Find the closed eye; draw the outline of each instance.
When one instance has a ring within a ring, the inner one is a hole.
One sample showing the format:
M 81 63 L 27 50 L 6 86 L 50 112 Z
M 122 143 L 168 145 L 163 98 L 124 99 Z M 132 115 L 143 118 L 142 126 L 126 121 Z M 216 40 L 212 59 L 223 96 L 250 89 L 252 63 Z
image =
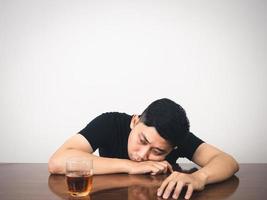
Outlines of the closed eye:
M 140 139 L 140 143 L 144 145 L 146 145 L 147 144 L 146 140 Z
M 152 152 L 156 155 L 163 155 L 164 153 L 163 152 L 158 150 L 159 149 L 153 149 Z
M 141 134 L 140 136 L 139 134 L 139 139 L 141 144 L 145 145 L 149 143 L 148 142 L 145 137 Z

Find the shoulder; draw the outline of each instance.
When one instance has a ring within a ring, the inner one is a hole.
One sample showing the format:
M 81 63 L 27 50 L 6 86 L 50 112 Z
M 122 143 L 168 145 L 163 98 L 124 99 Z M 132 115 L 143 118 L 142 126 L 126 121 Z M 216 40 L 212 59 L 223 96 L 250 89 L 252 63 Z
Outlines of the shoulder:
M 131 115 L 125 113 L 117 112 L 105 112 L 94 118 L 87 126 L 87 128 L 91 127 L 95 127 L 102 130 L 105 129 L 109 130 L 113 129 L 117 129 L 119 127 L 124 126 L 128 126 L 131 120 Z
M 98 116 L 98 118 L 106 119 L 115 120 L 127 120 L 131 119 L 131 115 L 127 114 L 128 113 L 116 112 L 105 112 Z
M 115 112 L 107 112 L 100 114 L 87 124 L 86 128 L 100 128 L 101 130 L 110 128 L 116 126 L 116 124 L 123 124 L 127 122 L 127 123 L 131 120 L 131 116 L 125 113 Z
M 105 112 L 100 115 L 102 115 L 106 116 L 121 117 L 129 117 L 130 115 L 126 113 L 122 112 Z
M 128 132 L 131 116 L 125 113 L 115 112 L 106 112 L 101 114 L 92 120 L 86 127 L 82 129 L 79 133 L 84 136 L 91 145 L 94 151 L 96 148 L 103 147 L 107 147 L 111 141 L 119 135 L 123 135 L 123 133 Z

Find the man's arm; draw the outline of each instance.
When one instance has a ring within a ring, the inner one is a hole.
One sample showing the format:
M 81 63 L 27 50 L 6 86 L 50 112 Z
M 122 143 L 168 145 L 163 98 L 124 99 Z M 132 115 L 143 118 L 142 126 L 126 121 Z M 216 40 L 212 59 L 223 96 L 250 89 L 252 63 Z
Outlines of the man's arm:
M 186 200 L 190 198 L 194 190 L 203 190 L 206 184 L 222 181 L 230 177 L 239 170 L 239 166 L 233 157 L 223 152 L 211 145 L 204 143 L 202 143 L 195 152 L 193 156 L 192 161 L 202 167 L 201 169 L 191 174 L 186 174 L 178 172 L 174 172 L 168 177 L 164 180 L 162 184 L 158 190 L 158 196 L 161 196 L 165 199 L 169 197 L 172 191 L 174 191 L 172 197 L 177 200 L 183 187 L 187 185 L 187 191 L 185 196 Z
M 91 146 L 87 140 L 80 134 L 76 134 L 70 138 L 53 154 L 49 160 L 48 167 L 50 173 L 55 174 L 65 174 L 65 170 L 66 160 L 71 157 L 74 157 L 79 156 L 88 158 L 93 160 L 94 169 L 94 173 L 97 174 L 105 174 L 112 173 L 127 172 L 127 167 L 125 166 L 129 165 L 128 160 L 121 159 L 105 158 L 93 155 L 93 150 Z
M 215 147 L 206 143 L 202 143 L 197 149 L 193 156 L 193 157 L 192 161 L 202 167 L 201 169 L 196 172 L 195 171 L 195 175 L 202 177 L 202 178 L 205 177 L 205 184 L 213 183 L 217 182 L 222 181 L 230 177 L 239 170 L 239 166 L 236 160 L 231 156 L 221 151 Z
M 55 174 L 65 174 L 65 170 L 66 160 L 71 157 L 81 156 L 82 157 L 86 157 L 93 160 L 94 174 L 105 174 L 118 173 L 141 174 L 146 173 L 157 174 L 166 172 L 170 165 L 165 162 L 155 162 L 151 161 L 141 162 L 137 162 L 126 159 L 110 158 L 106 158 L 98 156 L 93 155 L 93 150 L 90 144 L 85 137 L 80 134 L 76 134 L 70 138 L 53 154 L 49 160 L 48 165 L 48 169 L 50 173 Z

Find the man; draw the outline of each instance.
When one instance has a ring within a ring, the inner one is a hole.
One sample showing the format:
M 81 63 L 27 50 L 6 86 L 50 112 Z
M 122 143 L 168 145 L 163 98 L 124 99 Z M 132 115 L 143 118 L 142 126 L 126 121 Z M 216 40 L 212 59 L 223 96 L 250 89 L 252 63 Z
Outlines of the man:
M 101 174 L 119 173 L 138 174 L 150 173 L 153 176 L 161 173 L 165 173 L 169 170 L 171 173 L 163 182 L 158 190 L 157 195 L 167 199 L 172 192 L 172 197 L 176 199 L 178 198 L 183 187 L 187 185 L 187 190 L 185 196 L 186 200 L 190 198 L 194 190 L 202 190 L 208 184 L 222 181 L 232 176 L 240 168 L 234 158 L 211 145 L 204 142 L 189 131 L 189 123 L 185 111 L 181 106 L 169 99 L 164 98 L 155 101 L 150 104 L 140 116 L 136 115 L 131 116 L 124 113 L 112 112 L 114 113 L 105 113 L 97 117 L 93 120 L 82 130 L 66 141 L 52 156 L 49 161 L 49 171 L 52 173 L 65 174 L 65 163 L 68 157 L 77 156 L 82 156 L 94 160 L 94 174 Z M 186 174 L 172 171 L 171 164 L 175 164 L 178 157 L 185 157 L 192 161 L 201 167 L 201 169 L 191 174 Z M 100 156 L 96 156 L 92 154 L 98 148 Z

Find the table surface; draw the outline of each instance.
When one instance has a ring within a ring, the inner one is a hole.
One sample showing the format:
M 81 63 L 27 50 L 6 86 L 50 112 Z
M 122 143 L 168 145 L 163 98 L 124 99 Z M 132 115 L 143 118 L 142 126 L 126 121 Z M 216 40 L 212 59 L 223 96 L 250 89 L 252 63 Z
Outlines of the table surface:
M 50 175 L 47 169 L 47 164 L 6 164 L 2 163 L 0 166 L 0 198 L 5 200 L 14 199 L 78 199 L 68 196 L 65 180 L 65 176 L 61 175 Z M 267 192 L 267 164 L 240 164 L 240 170 L 237 174 L 224 182 L 207 185 L 203 191 L 194 193 L 191 199 L 206 199 L 240 199 L 244 200 L 251 199 L 265 199 Z M 150 176 L 152 175 L 138 175 L 116 174 L 110 175 L 95 175 L 93 181 L 93 189 L 89 197 L 81 198 L 83 199 L 98 200 L 102 200 L 106 199 L 111 200 L 115 199 L 140 200 L 161 199 L 156 196 L 157 189 L 166 175 Z M 182 170 L 186 173 L 196 170 L 195 165 L 189 164 L 180 164 Z M 183 199 L 181 196 L 179 199 Z

